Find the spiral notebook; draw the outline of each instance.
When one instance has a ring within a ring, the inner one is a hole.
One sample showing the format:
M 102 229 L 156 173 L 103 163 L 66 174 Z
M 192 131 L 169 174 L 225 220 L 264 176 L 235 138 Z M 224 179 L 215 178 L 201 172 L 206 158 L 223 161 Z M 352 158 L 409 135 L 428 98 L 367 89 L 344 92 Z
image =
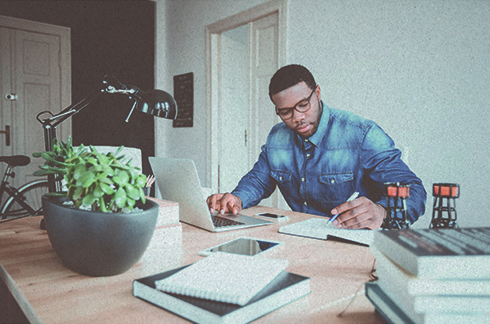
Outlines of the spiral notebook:
M 167 278 L 160 280 L 154 282 L 157 289 L 165 292 L 235 304 L 242 306 L 246 304 L 269 283 L 281 273 L 289 264 L 288 260 L 271 259 L 267 258 L 217 252 L 199 261 Z

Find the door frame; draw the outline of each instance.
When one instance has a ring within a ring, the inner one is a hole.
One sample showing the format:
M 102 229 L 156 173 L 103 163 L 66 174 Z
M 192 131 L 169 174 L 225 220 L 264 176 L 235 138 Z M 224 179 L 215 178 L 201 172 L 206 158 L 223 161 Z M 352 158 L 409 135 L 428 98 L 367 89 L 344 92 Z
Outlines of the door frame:
M 208 113 L 207 124 L 207 156 L 206 163 L 207 167 L 206 178 L 206 183 L 214 190 L 218 189 L 219 174 L 218 170 L 219 156 L 219 113 L 220 91 L 220 58 L 221 34 L 227 31 L 249 23 L 274 13 L 278 13 L 278 60 L 279 66 L 285 65 L 286 57 L 286 29 L 287 13 L 286 15 L 287 0 L 272 0 L 231 16 L 214 23 L 206 26 L 206 69 L 207 91 L 207 108 Z
M 60 111 L 71 104 L 71 31 L 69 27 L 60 26 L 32 21 L 23 19 L 5 16 L 0 16 L 0 27 L 8 28 L 43 34 L 55 35 L 60 37 L 60 51 L 59 55 L 60 63 L 60 105 L 61 103 Z M 66 139 L 71 133 L 71 120 L 69 120 L 59 126 L 58 138 Z M 2 99 L 6 93 L 1 93 Z M 41 123 L 38 127 L 42 128 Z M 54 108 L 52 111 L 56 111 Z

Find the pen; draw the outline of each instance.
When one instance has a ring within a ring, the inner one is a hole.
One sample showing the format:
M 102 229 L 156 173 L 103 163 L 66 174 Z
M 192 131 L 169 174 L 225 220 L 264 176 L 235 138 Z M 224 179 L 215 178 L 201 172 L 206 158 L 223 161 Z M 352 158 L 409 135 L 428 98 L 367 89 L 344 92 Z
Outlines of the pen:
M 357 198 L 359 194 L 359 192 L 354 192 L 347 200 L 346 202 L 349 202 Z M 327 226 L 331 225 L 335 219 L 339 216 L 339 214 L 335 214 L 337 215 L 332 216 L 329 220 L 327 224 Z

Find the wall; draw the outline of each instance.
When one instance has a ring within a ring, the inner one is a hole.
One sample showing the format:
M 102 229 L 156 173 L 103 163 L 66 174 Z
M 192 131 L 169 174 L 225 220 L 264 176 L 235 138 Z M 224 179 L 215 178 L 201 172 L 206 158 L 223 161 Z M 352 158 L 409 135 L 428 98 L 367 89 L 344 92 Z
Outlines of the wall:
M 117 77 L 122 83 L 135 85 L 145 91 L 154 88 L 155 3 L 150 1 L 118 1 L 117 5 L 112 1 L 89 1 L 83 0 L 61 1 L 11 1 L 0 1 L 0 15 L 13 17 L 45 23 L 68 27 L 71 31 L 72 85 L 72 102 L 76 103 L 101 88 L 104 75 L 111 74 Z M 99 98 L 71 119 L 74 144 L 103 145 L 137 147 L 141 149 L 144 157 L 154 156 L 154 124 L 152 116 L 136 112 L 132 116 L 128 124 L 125 120 L 132 106 L 132 101 L 123 95 Z M 147 175 L 150 171 L 146 157 L 142 168 Z
M 225 0 L 157 0 L 156 42 L 155 75 L 156 87 L 173 93 L 172 76 L 189 72 L 194 72 L 194 126 L 190 128 L 173 128 L 171 121 L 158 119 L 155 120 L 155 155 L 160 156 L 189 158 L 195 161 L 201 181 L 204 182 L 207 158 L 207 133 L 206 129 L 207 121 L 206 67 L 205 28 L 210 24 L 265 2 L 264 0 L 249 0 L 245 1 Z M 209 186 L 203 182 L 202 186 Z
M 490 29 L 490 1 L 454 0 L 288 0 L 287 63 L 302 63 L 312 71 L 321 87 L 323 100 L 331 107 L 349 110 L 376 121 L 391 135 L 404 154 L 404 158 L 424 182 L 428 195 L 426 216 L 417 223 L 417 227 L 427 227 L 431 218 L 433 200 L 431 187 L 433 182 L 453 182 L 461 185 L 461 197 L 456 200 L 459 226 L 490 226 L 490 218 L 484 211 L 490 171 L 490 152 L 486 142 L 490 137 L 490 87 L 490 39 L 487 34 Z M 173 75 L 193 71 L 195 76 L 195 125 L 193 129 L 172 129 L 158 120 L 156 126 L 156 154 L 174 157 L 187 157 L 196 160 L 201 179 L 205 179 L 206 161 L 206 97 L 205 26 L 265 1 L 235 1 L 159 0 L 157 4 L 157 50 L 156 83 L 171 89 Z

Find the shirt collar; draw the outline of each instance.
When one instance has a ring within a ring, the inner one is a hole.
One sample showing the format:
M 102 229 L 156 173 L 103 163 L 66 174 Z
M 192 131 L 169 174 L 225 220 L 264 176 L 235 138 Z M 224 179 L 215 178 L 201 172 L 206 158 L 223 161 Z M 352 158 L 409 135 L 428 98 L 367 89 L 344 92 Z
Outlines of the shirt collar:
M 308 138 L 309 143 L 310 142 L 317 147 L 318 147 L 324 137 L 325 134 L 327 129 L 328 124 L 329 116 L 330 115 L 328 106 L 327 106 L 321 101 L 322 106 L 323 110 L 320 122 L 317 131 L 312 136 Z

